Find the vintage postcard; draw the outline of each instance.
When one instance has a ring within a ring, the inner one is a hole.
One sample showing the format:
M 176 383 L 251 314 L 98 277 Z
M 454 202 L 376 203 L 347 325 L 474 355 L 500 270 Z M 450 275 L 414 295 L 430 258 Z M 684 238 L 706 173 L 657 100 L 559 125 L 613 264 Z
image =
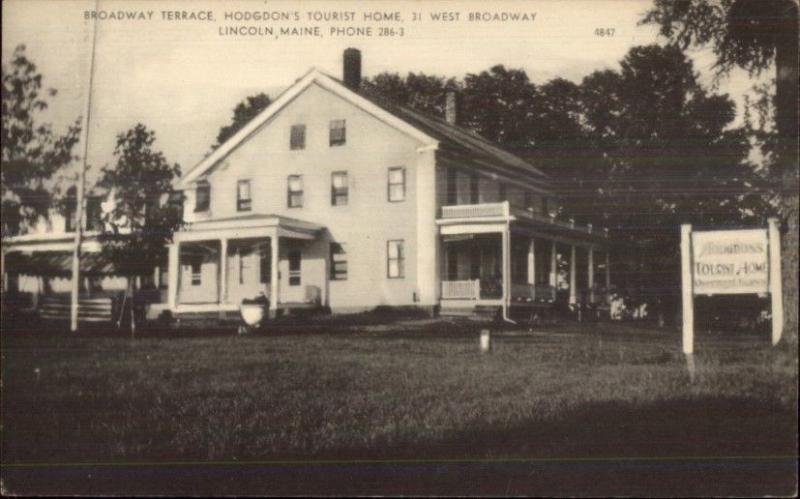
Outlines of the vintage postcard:
M 797 253 L 798 133 L 797 0 L 383 0 L 368 2 L 341 0 L 8 0 L 2 3 L 2 493 L 10 495 L 619 496 L 789 496 L 797 494 Z

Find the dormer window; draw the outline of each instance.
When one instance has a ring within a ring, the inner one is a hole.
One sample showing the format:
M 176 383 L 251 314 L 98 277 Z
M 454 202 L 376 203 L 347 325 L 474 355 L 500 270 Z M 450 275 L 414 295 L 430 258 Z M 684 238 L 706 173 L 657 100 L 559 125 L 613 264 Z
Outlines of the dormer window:
M 305 124 L 297 124 L 291 126 L 290 137 L 290 150 L 300 150 L 305 149 L 306 128 Z
M 239 180 L 237 184 L 237 211 L 250 211 L 252 205 L 250 180 Z
M 344 145 L 346 142 L 346 124 L 345 120 L 341 119 L 331 120 L 330 122 L 329 143 L 331 147 Z
M 209 210 L 210 204 L 210 192 L 211 188 L 208 182 L 203 181 L 197 184 L 196 192 L 195 207 L 195 212 L 204 212 Z

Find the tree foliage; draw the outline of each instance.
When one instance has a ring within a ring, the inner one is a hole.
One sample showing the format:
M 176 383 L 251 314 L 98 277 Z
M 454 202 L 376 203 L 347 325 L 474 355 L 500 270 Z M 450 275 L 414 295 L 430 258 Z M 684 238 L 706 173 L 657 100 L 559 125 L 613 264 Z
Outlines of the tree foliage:
M 459 85 L 454 78 L 446 78 L 440 76 L 409 72 L 404 78 L 397 73 L 380 73 L 367 82 L 379 89 L 381 95 L 386 97 L 395 102 L 410 106 L 418 110 L 441 117 L 445 115 L 445 95 L 447 91 L 460 89 Z
M 72 151 L 79 139 L 80 128 L 78 119 L 63 135 L 54 131 L 51 124 L 41 122 L 40 113 L 48 107 L 47 98 L 56 96 L 56 90 L 43 88 L 43 77 L 35 65 L 26 55 L 24 44 L 14 50 L 10 63 L 2 65 L 2 164 L 0 185 L 2 190 L 3 231 L 15 232 L 19 219 L 31 221 L 46 214 L 53 200 L 53 189 L 45 183 L 55 172 L 75 159 Z
M 781 214 L 785 228 L 781 251 L 785 322 L 789 341 L 796 344 L 798 323 L 797 319 L 798 230 L 800 161 L 798 155 L 798 0 L 655 0 L 654 7 L 643 18 L 642 23 L 658 24 L 661 33 L 672 43 L 684 48 L 691 46 L 711 46 L 717 58 L 718 75 L 726 73 L 734 66 L 742 67 L 752 73 L 758 73 L 774 64 L 776 72 L 774 88 L 776 135 L 773 145 L 773 181 L 779 188 Z
M 106 221 L 113 230 L 100 236 L 104 253 L 114 265 L 117 273 L 126 276 L 151 275 L 156 266 L 164 263 L 165 245 L 171 242 L 173 232 L 181 226 L 182 212 L 180 206 L 166 201 L 173 192 L 172 181 L 180 176 L 180 167 L 176 164 L 170 164 L 161 152 L 154 150 L 155 133 L 140 123 L 131 129 L 118 135 L 114 154 L 117 163 L 111 168 L 105 168 L 98 185 L 109 190 L 113 207 L 106 215 Z
M 221 127 L 217 136 L 216 143 L 212 148 L 216 148 L 221 145 L 259 114 L 271 103 L 270 97 L 264 93 L 258 93 L 245 99 L 234 107 L 231 124 Z
M 659 25 L 661 35 L 685 50 L 693 45 L 711 46 L 717 56 L 717 69 L 723 74 L 735 66 L 739 66 L 755 74 L 770 67 L 774 60 L 778 40 L 786 31 L 784 24 L 792 22 L 786 11 L 796 7 L 796 1 L 789 0 L 654 0 L 654 6 L 643 18 L 642 23 Z
M 596 71 L 577 83 L 559 78 L 535 86 L 523 70 L 496 66 L 475 74 L 469 74 L 455 84 L 463 90 L 462 124 L 525 157 L 547 172 L 556 182 L 565 213 L 580 222 L 611 228 L 615 241 L 625 245 L 617 254 L 627 255 L 615 264 L 620 276 L 631 276 L 630 285 L 676 294 L 679 287 L 678 237 L 680 224 L 729 225 L 762 219 L 770 208 L 759 191 L 764 179 L 747 160 L 750 147 L 751 130 L 745 127 L 730 128 L 737 113 L 733 101 L 726 95 L 714 94 L 700 84 L 692 63 L 677 46 L 652 45 L 632 48 L 620 62 L 620 69 Z M 379 75 L 372 82 L 403 104 L 415 106 L 404 80 L 393 75 Z M 441 96 L 442 89 L 430 88 Z

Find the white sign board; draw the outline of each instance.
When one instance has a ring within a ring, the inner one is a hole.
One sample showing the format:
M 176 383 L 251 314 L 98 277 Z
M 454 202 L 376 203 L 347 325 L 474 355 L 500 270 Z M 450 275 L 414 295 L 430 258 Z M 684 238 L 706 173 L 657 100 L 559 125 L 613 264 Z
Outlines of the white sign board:
M 683 352 L 690 357 L 694 352 L 694 295 L 739 294 L 762 294 L 768 292 L 771 296 L 772 340 L 773 346 L 780 341 L 783 327 L 783 312 L 780 249 L 780 236 L 777 218 L 769 218 L 767 229 L 727 230 L 693 232 L 690 224 L 681 225 L 681 242 L 682 334 Z
M 766 229 L 751 229 L 749 230 L 728 230 L 697 232 L 692 232 L 692 265 L 693 291 L 695 295 L 742 294 L 768 293 L 769 281 L 768 234 Z

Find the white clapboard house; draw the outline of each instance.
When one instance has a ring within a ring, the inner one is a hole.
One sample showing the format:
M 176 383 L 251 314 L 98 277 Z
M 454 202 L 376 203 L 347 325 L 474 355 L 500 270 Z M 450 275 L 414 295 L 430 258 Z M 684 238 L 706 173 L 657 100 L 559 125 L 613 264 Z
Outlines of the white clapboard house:
M 608 240 L 605 231 L 564 221 L 557 216 L 559 203 L 550 178 L 528 162 L 458 125 L 456 94 L 447 94 L 445 120 L 391 102 L 361 78 L 361 54 L 352 48 L 345 51 L 342 81 L 313 68 L 277 97 L 270 106 L 181 178 L 176 187 L 184 193 L 185 226 L 166 251 L 165 265 L 151 281 L 152 286 L 162 288 L 162 299 L 151 307 L 151 316 L 167 310 L 174 316 L 237 312 L 242 299 L 266 295 L 272 316 L 289 309 L 321 307 L 336 313 L 363 311 L 381 306 L 422 308 L 431 312 L 464 313 L 487 308 L 502 311 L 548 306 L 556 299 L 556 288 L 562 288 L 569 304 L 605 302 L 609 285 Z M 69 251 L 72 235 L 66 232 L 33 233 L 3 239 L 4 273 L 14 275 L 15 287 L 22 291 L 44 292 L 37 271 L 37 251 Z M 113 283 L 110 276 L 89 273 Z M 90 232 L 87 255 L 93 251 Z

